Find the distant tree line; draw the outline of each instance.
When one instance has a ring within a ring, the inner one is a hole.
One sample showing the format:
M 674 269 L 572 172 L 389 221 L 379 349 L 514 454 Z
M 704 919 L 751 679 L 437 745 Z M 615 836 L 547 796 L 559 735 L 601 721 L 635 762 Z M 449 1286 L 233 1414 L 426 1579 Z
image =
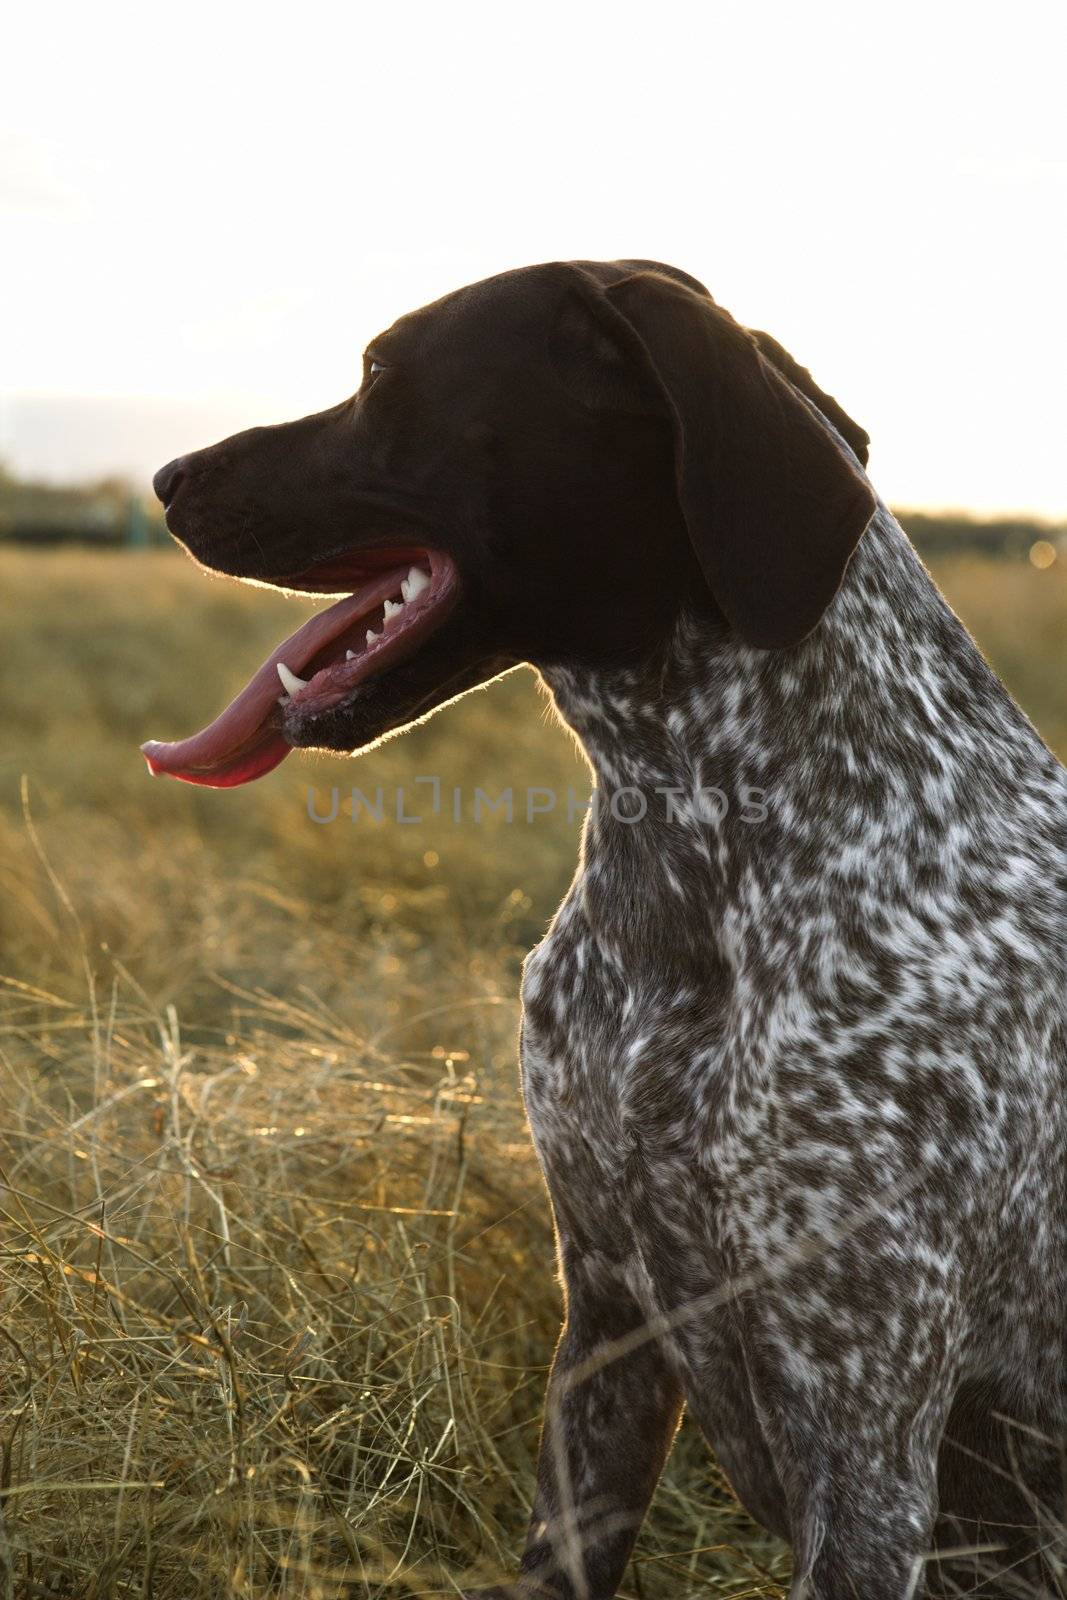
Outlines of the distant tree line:
M 1045 541 L 1067 555 L 1067 524 L 1026 517 L 979 517 L 962 511 L 930 512 L 896 509 L 895 514 L 917 548 L 925 555 L 938 556 L 967 550 L 1005 558 L 1026 557 L 1038 541 Z
M 63 486 L 21 480 L 0 466 L 0 540 L 43 546 L 71 543 L 105 546 L 166 544 L 169 538 L 159 505 L 123 479 L 108 478 L 91 485 Z M 934 512 L 905 510 L 895 512 L 919 551 L 930 556 L 971 551 L 1004 558 L 1025 557 L 1037 540 L 1047 541 L 1067 555 L 1067 523 L 1053 523 L 1025 517 L 982 518 L 962 511 Z
M 45 546 L 66 543 L 107 546 L 127 544 L 147 545 L 167 542 L 168 536 L 160 506 L 120 478 L 106 478 L 89 485 L 65 486 L 21 480 L 0 465 L 0 540 Z

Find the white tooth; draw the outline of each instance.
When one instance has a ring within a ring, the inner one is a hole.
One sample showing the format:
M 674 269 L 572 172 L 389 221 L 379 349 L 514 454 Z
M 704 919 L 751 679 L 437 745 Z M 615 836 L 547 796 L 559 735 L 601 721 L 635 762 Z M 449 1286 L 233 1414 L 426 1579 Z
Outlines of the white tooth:
M 429 586 L 430 576 L 417 567 L 411 567 L 406 583 L 406 588 L 402 584 L 402 592 L 404 592 L 405 599 L 410 600 L 416 598 L 423 590 Z
M 368 629 L 366 633 L 366 643 L 368 647 L 377 641 L 381 635 Z
M 386 622 L 393 616 L 399 613 L 403 608 L 403 602 L 397 603 L 387 599 L 384 604 L 384 619 Z
M 288 694 L 283 694 L 277 697 L 277 703 L 284 707 L 290 703 L 290 698 Z
M 284 688 L 290 695 L 294 695 L 307 684 L 308 680 L 302 679 L 288 668 L 284 662 L 277 662 L 277 668 L 278 676 Z
M 351 650 L 346 650 L 346 655 L 345 657 L 346 661 L 354 658 L 357 653 Z
M 401 582 L 401 595 L 405 603 L 412 598 L 410 582 L 406 579 Z

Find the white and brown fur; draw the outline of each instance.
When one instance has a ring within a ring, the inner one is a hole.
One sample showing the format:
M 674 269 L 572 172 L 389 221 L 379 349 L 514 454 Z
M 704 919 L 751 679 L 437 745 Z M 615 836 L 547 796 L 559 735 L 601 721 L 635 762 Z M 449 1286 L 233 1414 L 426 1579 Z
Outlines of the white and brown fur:
M 880 506 L 819 629 L 788 655 L 758 650 L 682 614 L 667 651 L 640 671 L 546 673 L 560 713 L 582 741 L 601 788 L 570 894 L 525 968 L 522 1061 L 526 1106 L 556 1218 L 567 1317 L 552 1375 L 540 1477 L 522 1592 L 597 1597 L 612 1593 L 685 1404 L 706 1435 L 747 1508 L 794 1546 L 796 1598 L 902 1600 L 936 1577 L 952 1592 L 1028 1593 L 1056 1566 L 1021 1559 L 1037 1543 L 1062 1558 L 1067 1278 L 1067 777 L 944 602 L 891 514 Z M 1002 1548 L 925 1568 L 933 1546 Z M 721 790 L 728 807 L 693 804 L 701 788 Z

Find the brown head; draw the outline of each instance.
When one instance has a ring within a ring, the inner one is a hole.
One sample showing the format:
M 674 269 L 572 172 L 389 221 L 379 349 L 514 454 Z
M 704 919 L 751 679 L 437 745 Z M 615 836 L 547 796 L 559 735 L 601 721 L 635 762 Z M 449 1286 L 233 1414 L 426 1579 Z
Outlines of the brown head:
M 292 423 L 254 429 L 168 464 L 154 480 L 171 530 L 202 565 L 246 580 L 343 597 L 280 645 L 212 727 L 179 743 L 144 746 L 152 770 L 223 787 L 261 776 L 297 745 L 357 751 L 521 660 L 538 666 L 634 662 L 657 649 L 686 605 L 758 647 L 789 650 L 811 633 L 833 597 L 876 502 L 864 474 L 867 437 L 774 341 L 741 328 L 692 278 L 653 262 L 555 263 L 513 271 L 466 287 L 402 319 L 368 345 L 360 390 L 336 407 Z

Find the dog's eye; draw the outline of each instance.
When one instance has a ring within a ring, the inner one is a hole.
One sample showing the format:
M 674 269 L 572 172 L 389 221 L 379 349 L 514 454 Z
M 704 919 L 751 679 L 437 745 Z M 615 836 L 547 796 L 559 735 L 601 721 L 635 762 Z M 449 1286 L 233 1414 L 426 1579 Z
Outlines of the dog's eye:
M 384 364 L 376 360 L 371 360 L 367 370 L 367 379 L 368 383 L 373 382 L 385 369 Z

